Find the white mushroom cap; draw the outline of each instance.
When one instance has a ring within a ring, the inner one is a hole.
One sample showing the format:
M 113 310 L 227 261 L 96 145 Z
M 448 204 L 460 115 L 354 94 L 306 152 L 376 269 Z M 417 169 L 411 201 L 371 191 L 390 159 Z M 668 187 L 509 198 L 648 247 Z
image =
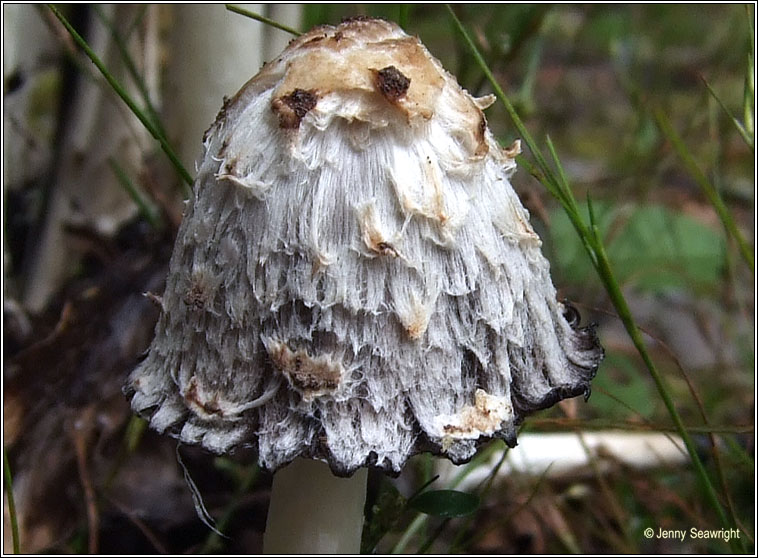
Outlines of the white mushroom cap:
M 575 311 L 557 301 L 539 239 L 509 182 L 519 145 L 503 151 L 487 127 L 482 111 L 492 100 L 472 98 L 418 40 L 386 20 L 358 19 L 318 28 L 292 41 L 285 51 L 227 101 L 205 138 L 206 152 L 174 250 L 160 318 L 149 354 L 132 374 L 127 387 L 134 410 L 150 417 L 151 427 L 220 453 L 242 445 L 256 448 L 261 466 L 273 471 L 299 456 L 326 460 L 336 474 L 347 475 L 368 464 L 396 474 L 414 453 L 430 451 L 460 463 L 469 460 L 483 441 L 498 436 L 515 445 L 515 427 L 527 413 L 586 392 L 603 354 L 592 327 L 580 329 Z

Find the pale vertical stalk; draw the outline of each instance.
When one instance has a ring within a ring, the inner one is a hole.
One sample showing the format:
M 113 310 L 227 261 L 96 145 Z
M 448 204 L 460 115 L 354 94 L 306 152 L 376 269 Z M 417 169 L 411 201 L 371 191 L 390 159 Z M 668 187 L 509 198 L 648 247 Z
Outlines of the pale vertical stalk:
M 202 140 L 204 131 L 210 126 L 222 105 L 223 98 L 233 96 L 248 79 L 257 73 L 267 59 L 278 54 L 291 38 L 287 33 L 267 27 L 261 23 L 231 12 L 222 4 L 171 5 L 174 17 L 165 105 L 171 142 L 177 147 L 182 163 L 194 175 L 195 163 L 202 154 Z M 300 5 L 269 6 L 275 17 L 284 23 L 298 25 L 301 11 Z M 265 4 L 240 4 L 243 9 L 262 14 L 267 8 Z
M 210 126 L 221 107 L 223 98 L 232 96 L 249 78 L 257 73 L 264 61 L 262 49 L 263 25 L 225 10 L 224 5 L 182 4 L 172 6 L 174 18 L 165 104 L 170 140 L 176 147 L 183 165 L 194 175 L 196 162 L 202 154 L 202 140 L 204 131 Z M 244 6 L 253 11 L 263 9 L 260 4 Z
M 115 176 L 107 160 L 114 158 L 133 177 L 141 167 L 142 155 L 148 143 L 148 135 L 134 115 L 126 109 L 104 82 L 79 75 L 76 83 L 67 126 L 62 139 L 45 209 L 44 223 L 29 250 L 32 254 L 24 274 L 23 304 L 32 312 L 41 312 L 52 296 L 73 271 L 81 255 L 64 231 L 67 225 L 77 225 L 94 230 L 104 236 L 111 236 L 136 213 L 136 207 Z M 125 91 L 136 98 L 138 92 L 136 86 L 124 79 L 128 73 L 114 44 L 111 28 L 93 19 L 88 39 L 91 50 L 109 69 L 111 76 L 124 84 Z M 135 6 L 102 5 L 102 13 L 118 32 L 133 21 L 137 10 Z M 130 41 L 130 53 L 142 50 L 142 40 L 135 33 Z
M 265 15 L 276 22 L 284 24 L 295 29 L 300 29 L 302 6 L 295 4 L 270 4 L 266 6 L 266 11 Z M 265 31 L 264 46 L 264 56 L 267 61 L 272 59 L 282 52 L 292 38 L 292 35 L 270 26 L 266 26 Z
M 263 547 L 264 553 L 281 554 L 358 554 L 360 549 L 366 493 L 367 469 L 361 468 L 350 478 L 335 477 L 326 464 L 319 461 L 299 458 L 275 474 Z

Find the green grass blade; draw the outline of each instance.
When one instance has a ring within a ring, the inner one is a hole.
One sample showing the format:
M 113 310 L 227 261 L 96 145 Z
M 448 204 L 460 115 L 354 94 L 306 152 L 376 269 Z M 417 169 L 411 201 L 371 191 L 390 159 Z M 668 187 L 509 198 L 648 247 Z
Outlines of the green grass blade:
M 755 467 L 755 461 L 751 455 L 730 435 L 724 436 L 722 438 L 730 451 L 736 458 L 738 461 L 738 465 L 746 472 L 754 473 Z
M 611 268 L 605 249 L 599 238 L 595 236 L 593 248 L 596 252 L 599 266 L 598 270 L 600 277 L 623 324 L 634 345 L 644 362 L 656 386 L 658 392 L 673 422 L 687 449 L 701 485 L 711 506 L 724 527 L 729 528 L 734 527 L 728 520 L 712 482 L 700 458 L 696 447 L 675 405 L 669 388 L 654 363 L 647 350 L 640 330 L 634 320 L 630 309 Z M 734 552 L 740 552 L 740 545 L 745 543 L 731 538 L 729 542 Z M 593 229 L 596 234 L 598 229 Z
M 752 51 L 748 56 L 747 66 L 745 76 L 745 81 L 743 101 L 743 115 L 745 128 L 750 131 L 751 137 L 754 132 L 755 123 L 754 118 L 755 81 L 755 60 Z
M 457 30 L 463 38 L 469 49 L 490 83 L 497 97 L 501 102 L 510 116 L 516 127 L 522 139 L 526 144 L 537 162 L 540 169 L 544 172 L 550 183 L 554 184 L 557 182 L 552 172 L 546 163 L 536 143 L 517 114 L 514 107 L 505 94 L 489 68 L 486 62 L 473 41 L 470 35 L 465 29 L 453 10 L 449 4 L 445 4 L 447 9 Z M 551 190 L 551 193 L 557 197 L 559 195 Z
M 391 550 L 390 554 L 406 554 L 406 548 L 414 536 L 423 528 L 427 521 L 428 517 L 424 514 L 417 512 L 416 516 L 405 530 L 400 538 Z
M 100 6 L 94 4 L 94 10 L 98 17 L 108 29 L 126 68 L 140 92 L 148 114 L 157 131 L 165 138 L 166 134 L 156 110 L 152 102 L 145 82 L 136 67 L 124 40 L 110 20 L 106 16 Z
M 754 133 L 755 74 L 755 57 L 754 59 L 755 43 L 754 6 L 746 5 L 745 9 L 749 26 L 749 33 L 750 47 L 748 51 L 748 56 L 745 73 L 743 101 L 743 113 L 744 125 L 746 129 Z
M 688 430 L 684 424 L 674 402 L 669 388 L 651 358 L 644 343 L 641 332 L 634 320 L 630 309 L 613 274 L 607 254 L 599 238 L 595 237 L 594 247 L 598 260 L 600 277 L 623 324 L 635 347 L 642 358 L 656 386 L 658 392 L 673 422 L 687 449 L 701 485 L 712 508 L 717 515 L 722 525 L 727 528 L 732 528 L 733 524 L 728 520 L 712 482 L 700 458 L 696 447 Z M 740 539 L 739 543 L 734 539 L 730 539 L 729 543 L 734 552 L 745 551 L 739 547 L 745 543 Z M 593 229 L 596 234 L 598 229 Z
M 149 6 L 148 4 L 143 4 L 139 9 L 138 13 L 134 18 L 132 22 L 124 32 L 124 40 L 128 40 L 131 35 L 134 31 L 141 23 L 146 13 Z
M 742 138 L 749 147 L 754 150 L 754 139 L 751 135 L 732 113 L 712 88 L 706 79 L 701 76 L 701 78 L 707 89 L 711 95 L 717 102 L 728 117 Z
M 147 428 L 148 422 L 140 417 L 135 415 L 130 418 L 124 434 L 124 447 L 129 454 L 133 453 L 137 448 Z
M 597 258 L 593 249 L 589 242 L 590 231 L 585 223 L 584 223 L 576 201 L 570 188 L 567 177 L 558 157 L 550 136 L 547 136 L 546 140 L 547 146 L 554 164 L 558 171 L 559 182 L 551 187 L 560 194 L 556 197 L 564 208 L 567 215 L 571 221 L 590 259 L 593 266 L 598 270 L 598 265 Z M 594 213 L 590 212 L 591 221 L 589 226 L 594 227 Z
M 680 137 L 674 129 L 668 117 L 660 108 L 656 108 L 653 113 L 661 131 L 670 142 L 690 175 L 697 183 L 710 202 L 728 233 L 734 238 L 738 245 L 741 255 L 754 274 L 754 259 L 751 248 L 738 228 L 729 210 L 717 190 L 703 173 Z
M 284 24 L 275 21 L 269 18 L 239 7 L 228 4 L 227 3 L 225 6 L 227 10 L 250 18 L 286 32 L 296 36 L 302 35 L 302 33 Z
M 131 180 L 121 166 L 112 157 L 108 159 L 108 163 L 117 179 L 119 183 L 129 195 L 138 207 L 140 213 L 151 226 L 154 230 L 161 228 L 163 224 L 161 220 L 159 211 L 153 203 L 148 199 L 144 195 L 136 185 Z
M 411 4 L 400 4 L 398 7 L 397 22 L 402 29 L 407 29 L 410 22 L 410 14 L 412 6 Z
M 13 488 L 11 472 L 6 450 L 4 446 L 3 451 L 3 459 L 4 481 L 6 489 L 6 494 L 8 506 L 8 513 L 11 526 L 11 533 L 13 553 L 17 555 L 20 554 L 20 544 L 19 533 L 16 509 L 13 494 Z
M 181 163 L 178 157 L 165 138 L 155 126 L 150 118 L 140 109 L 121 85 L 107 69 L 103 63 L 87 43 L 77 32 L 59 10 L 53 4 L 47 4 L 50 10 L 63 25 L 77 44 L 85 53 L 95 65 L 109 84 L 150 133 L 159 143 L 161 147 L 183 180 L 184 184 L 184 192 L 187 198 L 191 196 L 193 179 Z

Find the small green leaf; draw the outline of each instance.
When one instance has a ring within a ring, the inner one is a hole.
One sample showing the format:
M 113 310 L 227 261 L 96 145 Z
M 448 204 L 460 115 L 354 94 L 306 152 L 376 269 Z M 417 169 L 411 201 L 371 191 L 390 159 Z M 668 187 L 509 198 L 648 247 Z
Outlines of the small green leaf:
M 716 289 L 723 274 L 726 262 L 726 245 L 720 233 L 686 214 L 659 206 L 615 207 L 604 201 L 590 201 L 588 197 L 588 205 L 582 212 L 597 229 L 607 248 L 608 256 L 618 279 L 624 284 L 649 292 L 660 293 L 676 289 L 685 289 L 697 293 Z M 557 209 L 550 218 L 556 265 L 563 277 L 577 283 L 589 281 L 593 276 L 592 266 L 575 234 L 571 234 L 572 224 L 564 212 Z
M 629 355 L 614 351 L 609 351 L 603 364 L 604 374 L 599 374 L 593 382 L 593 392 L 591 400 L 592 407 L 596 409 L 599 415 L 612 419 L 625 420 L 632 409 L 642 417 L 647 418 L 652 418 L 656 408 L 656 400 L 653 387 L 645 376 L 640 375 L 634 359 Z
M 147 427 L 147 421 L 135 415 L 130 418 L 130 419 L 127 425 L 124 437 L 128 453 L 134 452 L 139 444 Z
M 435 516 L 449 518 L 466 516 L 475 512 L 479 505 L 479 497 L 473 494 L 452 490 L 436 490 L 424 492 L 409 502 L 409 506 L 420 512 Z
M 302 35 L 302 33 L 295 29 L 264 16 L 237 6 L 226 4 L 225 6 L 227 10 L 253 19 L 296 36 Z

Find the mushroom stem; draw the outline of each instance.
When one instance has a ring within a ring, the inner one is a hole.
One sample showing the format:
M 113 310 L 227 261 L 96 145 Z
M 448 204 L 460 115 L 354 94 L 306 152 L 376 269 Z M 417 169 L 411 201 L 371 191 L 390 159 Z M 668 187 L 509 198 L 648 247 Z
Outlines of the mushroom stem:
M 366 494 L 367 468 L 361 468 L 349 478 L 335 477 L 324 462 L 299 458 L 286 467 L 278 471 L 274 477 L 263 546 L 264 554 L 359 554 L 360 548 Z

